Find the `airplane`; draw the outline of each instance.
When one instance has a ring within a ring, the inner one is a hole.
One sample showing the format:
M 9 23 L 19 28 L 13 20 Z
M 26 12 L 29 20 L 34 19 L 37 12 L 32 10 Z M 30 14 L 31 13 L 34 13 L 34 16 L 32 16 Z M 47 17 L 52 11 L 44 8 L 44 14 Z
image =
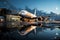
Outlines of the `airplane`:
M 37 16 L 36 13 L 33 14 L 25 10 L 21 10 L 18 14 L 20 14 L 21 17 L 23 18 L 25 18 L 30 20 L 30 19 L 38 19 L 39 21 L 43 21 L 45 19 L 45 20 L 50 17 L 49 16 L 39 16 L 38 18 Z M 46 18 L 46 19 L 45 19 Z

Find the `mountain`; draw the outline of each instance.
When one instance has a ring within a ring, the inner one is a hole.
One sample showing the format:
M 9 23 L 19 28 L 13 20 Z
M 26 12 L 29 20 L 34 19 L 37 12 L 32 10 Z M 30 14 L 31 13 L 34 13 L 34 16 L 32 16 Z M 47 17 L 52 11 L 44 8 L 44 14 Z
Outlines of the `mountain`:
M 30 9 L 30 8 L 26 6 L 24 10 L 25 10 L 32 13 L 33 15 L 35 11 L 36 10 L 36 15 L 39 16 L 50 16 L 50 18 L 56 20 L 60 20 L 60 15 L 58 15 L 55 13 L 51 11 L 50 13 L 44 12 L 44 10 L 33 9 Z M 20 7 L 20 12 L 22 10 Z

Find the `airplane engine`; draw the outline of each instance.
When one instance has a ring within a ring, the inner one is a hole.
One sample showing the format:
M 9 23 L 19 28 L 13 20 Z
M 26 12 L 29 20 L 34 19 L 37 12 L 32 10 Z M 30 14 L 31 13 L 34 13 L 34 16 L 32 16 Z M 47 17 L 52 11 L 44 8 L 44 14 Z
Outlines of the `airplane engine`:
M 43 21 L 43 19 L 41 15 L 38 19 L 38 21 Z

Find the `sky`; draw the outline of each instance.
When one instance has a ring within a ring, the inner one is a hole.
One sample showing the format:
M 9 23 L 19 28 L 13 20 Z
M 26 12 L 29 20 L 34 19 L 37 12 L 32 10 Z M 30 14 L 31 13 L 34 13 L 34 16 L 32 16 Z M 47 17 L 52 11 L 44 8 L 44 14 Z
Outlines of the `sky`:
M 9 0 L 9 2 L 17 8 L 22 8 L 23 9 L 27 6 L 32 9 L 37 8 L 35 9 L 42 10 L 43 10 L 47 12 L 51 12 L 52 11 L 58 14 L 60 14 L 60 0 Z

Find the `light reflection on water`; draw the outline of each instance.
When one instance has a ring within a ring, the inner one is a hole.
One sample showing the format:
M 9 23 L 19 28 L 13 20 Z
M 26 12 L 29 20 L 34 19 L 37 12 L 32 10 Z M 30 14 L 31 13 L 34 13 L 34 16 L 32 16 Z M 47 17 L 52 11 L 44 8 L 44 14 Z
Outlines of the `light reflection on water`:
M 60 38 L 60 29 L 56 28 L 52 30 L 50 29 L 52 28 L 37 28 L 37 33 L 35 35 L 34 31 L 33 31 L 26 35 L 25 36 L 21 36 L 21 35 L 17 33 L 17 31 L 12 32 L 14 31 L 11 32 L 5 33 L 4 32 L 5 38 L 8 34 L 9 37 L 14 38 L 17 40 L 17 39 L 21 40 L 19 39 L 24 40 L 52 40 L 58 38 L 56 37 Z
M 32 32 L 26 36 L 29 36 L 26 38 L 30 38 L 33 39 L 33 38 L 38 40 L 39 39 L 43 40 L 46 39 L 48 40 L 51 39 L 53 40 L 55 37 L 59 37 L 60 39 L 60 29 L 56 28 L 52 30 L 49 28 L 48 28 L 41 30 L 41 27 L 40 30 L 38 27 L 37 29 L 37 33 L 35 34 Z M 55 34 L 58 33 L 58 35 Z

